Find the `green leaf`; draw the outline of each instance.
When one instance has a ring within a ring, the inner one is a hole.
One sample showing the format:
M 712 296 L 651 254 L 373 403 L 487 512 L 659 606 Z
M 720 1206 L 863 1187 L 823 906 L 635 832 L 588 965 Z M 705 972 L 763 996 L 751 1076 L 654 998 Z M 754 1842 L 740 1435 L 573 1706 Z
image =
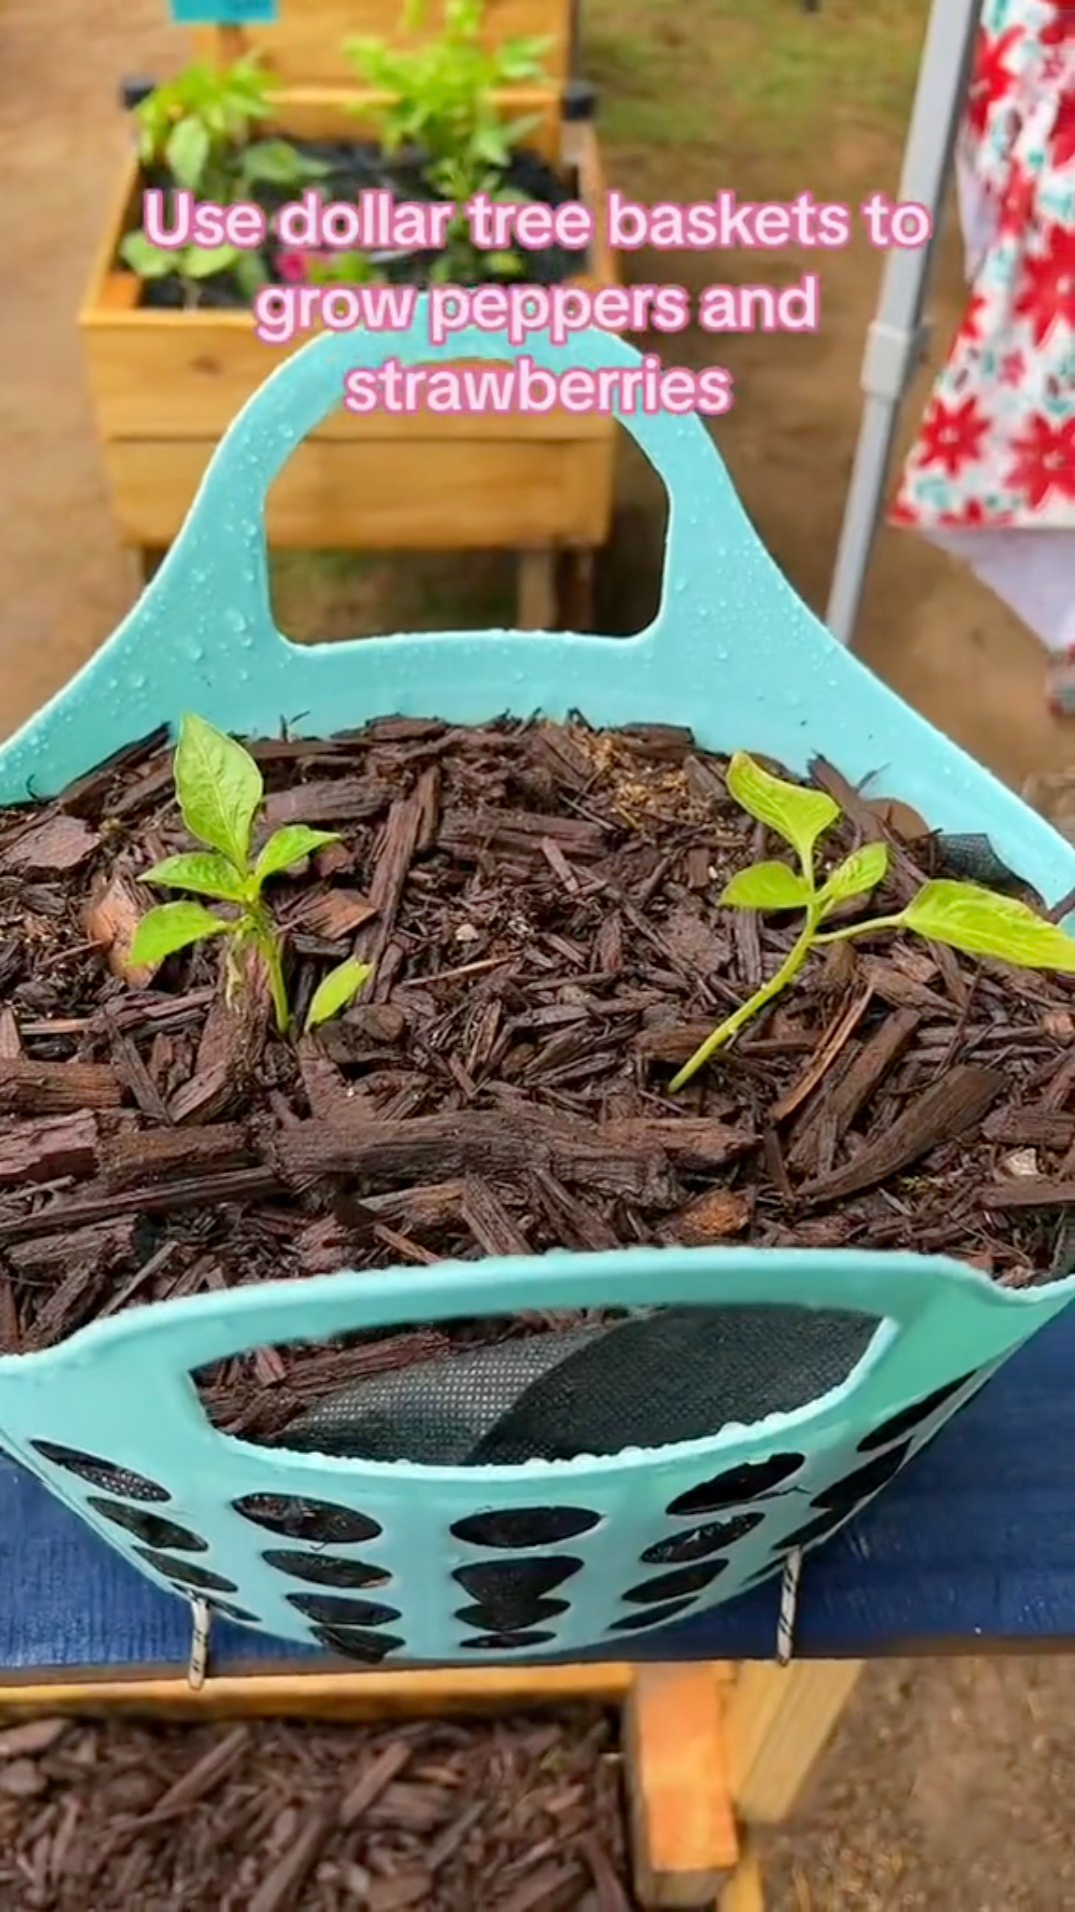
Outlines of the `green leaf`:
M 305 1026 L 308 1031 L 336 1015 L 352 1001 L 373 973 L 373 966 L 347 959 L 323 978 L 310 1003 Z
M 1075 974 L 1075 939 L 1024 904 L 971 883 L 952 880 L 937 880 L 927 883 L 905 908 L 900 919 L 905 925 L 927 939 L 946 944 L 973 956 L 990 957 L 1015 966 Z
M 885 877 L 889 864 L 889 847 L 882 842 L 874 842 L 862 846 L 846 858 L 830 875 L 819 895 L 828 910 L 843 902 L 867 893 L 875 888 Z
M 245 251 L 240 253 L 235 262 L 234 273 L 238 286 L 244 297 L 252 302 L 261 288 L 267 283 L 268 276 L 262 259 L 255 253 Z
M 778 779 L 763 769 L 746 753 L 738 752 L 732 758 L 727 775 L 728 790 L 744 810 L 781 836 L 797 851 L 805 869 L 809 867 L 816 839 L 840 817 L 839 806 L 826 793 L 807 789 Z
M 176 125 L 168 140 L 165 152 L 165 159 L 169 169 L 179 185 L 192 192 L 197 192 L 210 152 L 211 141 L 208 129 L 200 119 L 187 116 Z
M 516 278 L 522 276 L 525 271 L 525 266 L 519 255 L 511 251 L 495 251 L 485 256 L 488 269 L 502 278 Z
M 263 797 L 263 781 L 259 768 L 244 748 L 198 716 L 191 713 L 183 717 L 175 759 L 175 782 L 183 820 L 194 837 L 222 853 L 243 874 L 247 871 L 253 821 Z
M 812 898 L 812 890 L 804 877 L 780 862 L 768 861 L 760 863 L 740 872 L 732 878 L 723 891 L 720 901 L 724 906 L 764 911 L 802 910 Z
M 167 888 L 179 889 L 232 901 L 239 902 L 244 899 L 244 885 L 240 874 L 225 857 L 210 852 L 196 852 L 177 855 L 167 859 L 140 877 L 139 881 Z
M 141 231 L 126 234 L 119 248 L 121 260 L 142 280 L 160 279 L 177 270 L 178 255 L 171 251 L 154 246 Z
M 184 277 L 193 280 L 203 280 L 233 267 L 242 255 L 237 248 L 228 245 L 211 248 L 188 247 L 182 255 L 182 271 Z
M 195 902 L 177 902 L 164 905 L 149 912 L 140 920 L 130 946 L 125 966 L 131 969 L 155 966 L 172 954 L 200 940 L 230 931 L 234 925 Z
M 242 169 L 244 179 L 286 186 L 296 183 L 304 175 L 302 158 L 287 140 L 275 139 L 259 142 L 248 147 L 243 156 Z M 328 169 L 322 166 L 320 170 L 322 176 Z
M 270 876 L 284 872 L 320 848 L 340 840 L 339 833 L 313 829 L 303 825 L 283 826 L 273 834 L 260 852 L 255 867 L 254 874 L 259 886 Z
M 542 122 L 542 114 L 531 114 L 518 117 L 505 123 L 502 130 L 505 144 L 512 149 L 517 148 Z
M 497 166 L 505 165 L 510 157 L 510 151 L 505 139 L 499 128 L 488 127 L 480 130 L 475 136 L 473 142 L 473 153 L 480 159 Z

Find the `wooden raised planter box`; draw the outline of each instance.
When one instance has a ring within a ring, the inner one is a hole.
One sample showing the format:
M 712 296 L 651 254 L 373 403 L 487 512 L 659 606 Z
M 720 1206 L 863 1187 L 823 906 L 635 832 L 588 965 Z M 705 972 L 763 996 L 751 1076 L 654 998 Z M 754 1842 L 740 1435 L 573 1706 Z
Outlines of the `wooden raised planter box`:
M 212 1680 L 195 1692 L 182 1679 L 0 1689 L 0 1728 L 21 1717 L 67 1713 L 90 1717 L 123 1712 L 166 1720 L 271 1717 L 379 1723 L 413 1718 L 535 1711 L 586 1702 L 618 1710 L 635 1902 L 644 1908 L 719 1908 L 719 1912 L 760 1912 L 762 1900 L 755 1860 L 741 1842 L 732 1806 L 725 1738 L 733 1669 L 723 1663 L 635 1668 L 614 1663 L 570 1667 L 278 1676 Z
M 350 415 L 341 409 L 320 426 L 293 456 L 270 496 L 266 525 L 271 546 L 314 550 L 513 550 L 522 555 L 521 622 L 542 624 L 551 614 L 552 560 L 557 552 L 581 554 L 582 563 L 609 535 L 616 425 L 607 417 L 553 413 L 547 416 Z M 279 361 L 309 338 L 279 349 L 259 342 L 245 310 L 157 310 L 141 305 L 141 282 L 119 263 L 118 250 L 140 191 L 140 170 L 133 153 L 124 172 L 80 316 L 93 408 L 117 526 L 123 539 L 150 558 L 169 546 L 181 527 L 212 451 L 236 413 Z M 262 34 L 200 35 L 220 57 L 257 46 L 281 83 L 273 131 L 298 139 L 362 139 L 364 128 L 353 107 L 378 96 L 341 84 L 347 69 L 337 48 L 349 33 L 385 32 L 396 16 L 381 0 L 314 0 Z M 566 29 L 547 63 L 557 89 L 505 95 L 505 113 L 542 111 L 543 123 L 527 143 L 551 163 L 576 170 L 579 195 L 595 214 L 597 236 L 582 284 L 617 284 L 617 271 L 603 235 L 603 184 L 597 139 L 589 123 L 564 124 L 559 84 L 565 57 Z M 549 32 L 550 0 L 491 0 L 496 35 Z M 304 60 L 316 79 L 295 83 Z

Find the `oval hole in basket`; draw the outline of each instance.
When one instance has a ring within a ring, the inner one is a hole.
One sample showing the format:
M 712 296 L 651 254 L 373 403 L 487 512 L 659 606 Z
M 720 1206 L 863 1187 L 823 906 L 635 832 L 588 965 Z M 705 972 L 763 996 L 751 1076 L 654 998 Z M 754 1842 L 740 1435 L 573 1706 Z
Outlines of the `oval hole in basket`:
M 739 1540 L 753 1532 L 766 1518 L 765 1512 L 749 1511 L 736 1516 L 673 1535 L 647 1549 L 640 1557 L 644 1564 L 672 1564 L 692 1562 L 732 1546 Z
M 473 1546 L 510 1549 L 560 1544 L 591 1530 L 600 1523 L 601 1516 L 587 1509 L 564 1505 L 528 1508 L 508 1508 L 468 1516 L 452 1525 L 450 1531 L 453 1536 Z
M 805 1455 L 793 1452 L 774 1455 L 762 1461 L 742 1464 L 698 1484 L 677 1497 L 667 1508 L 669 1515 L 693 1516 L 716 1512 L 781 1487 L 803 1467 Z
M 361 1512 L 331 1503 L 299 1497 L 255 1494 L 242 1497 L 232 1503 L 235 1511 L 262 1528 L 290 1539 L 329 1544 L 346 1544 L 371 1540 L 383 1532 L 378 1522 Z
M 320 1644 L 339 1655 L 369 1664 L 377 1664 L 388 1654 L 403 1647 L 405 1643 L 401 1636 L 368 1632 L 359 1629 L 318 1625 L 312 1629 L 312 1637 Z
M 865 1465 L 812 1495 L 810 1505 L 822 1509 L 842 1510 L 846 1514 L 886 1484 L 901 1467 L 910 1450 L 910 1440 L 904 1440 L 897 1446 L 887 1450 Z
M 474 1600 L 484 1603 L 535 1599 L 547 1595 L 578 1571 L 583 1563 L 576 1557 L 555 1557 L 549 1558 L 477 1563 L 454 1570 L 453 1577 Z
M 802 1524 L 791 1533 L 774 1543 L 771 1552 L 782 1556 L 796 1548 L 809 1546 L 824 1539 L 838 1528 L 848 1517 L 847 1510 L 842 1509 L 835 1513 L 826 1513 Z
M 47 1461 L 75 1475 L 107 1493 L 121 1495 L 132 1500 L 150 1502 L 167 1502 L 171 1497 L 167 1490 L 148 1478 L 101 1457 L 44 1440 L 31 1440 L 29 1445 Z
M 499 1608 L 493 1603 L 474 1605 L 456 1610 L 455 1618 L 468 1626 L 489 1631 L 511 1631 L 536 1625 L 559 1616 L 569 1610 L 569 1602 L 553 1599 L 538 1599 L 526 1604 L 520 1602 L 518 1606 Z
M 323 1625 L 377 1627 L 401 1618 L 398 1608 L 374 1602 L 340 1596 L 297 1593 L 290 1593 L 285 1596 L 287 1602 L 306 1617 Z
M 720 1560 L 696 1566 L 678 1569 L 638 1584 L 621 1596 L 626 1601 L 649 1604 L 675 1598 L 683 1594 L 692 1594 L 701 1591 L 727 1569 L 729 1562 Z
M 182 1560 L 174 1560 L 149 1548 L 138 1546 L 133 1551 L 159 1573 L 184 1586 L 197 1590 L 227 1593 L 233 1593 L 239 1590 L 236 1583 L 212 1571 Z
M 212 1611 L 237 1622 L 255 1625 L 264 1624 L 257 1615 L 244 1608 L 214 1597 L 206 1599 L 206 1604 Z
M 208 1552 L 208 1543 L 197 1534 L 173 1521 L 142 1509 L 134 1508 L 96 1496 L 89 1496 L 86 1505 L 111 1522 L 125 1529 L 153 1549 L 196 1552 Z
M 370 1587 L 386 1583 L 391 1577 L 387 1570 L 360 1560 L 296 1550 L 267 1550 L 261 1557 L 274 1569 L 293 1578 L 316 1585 L 331 1587 Z
M 548 1631 L 526 1631 L 515 1633 L 491 1633 L 460 1642 L 461 1649 L 469 1651 L 511 1651 L 549 1642 L 555 1639 L 555 1634 Z
M 637 1615 L 629 1615 L 612 1623 L 606 1631 L 616 1633 L 634 1633 L 658 1626 L 690 1610 L 695 1604 L 693 1598 L 681 1598 Z
M 974 1378 L 975 1370 L 923 1397 L 889 1418 L 859 1442 L 857 1451 L 866 1453 L 885 1446 L 916 1427 L 936 1409 L 953 1396 Z

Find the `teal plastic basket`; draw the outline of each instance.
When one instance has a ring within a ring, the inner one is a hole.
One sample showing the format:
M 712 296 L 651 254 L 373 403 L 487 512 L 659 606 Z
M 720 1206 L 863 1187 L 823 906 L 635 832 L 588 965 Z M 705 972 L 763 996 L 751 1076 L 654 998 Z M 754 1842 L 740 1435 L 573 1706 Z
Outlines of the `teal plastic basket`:
M 632 1635 L 726 1600 L 779 1569 L 790 1548 L 819 1544 L 887 1483 L 1011 1353 L 1075 1297 L 1075 1277 L 1012 1293 L 951 1259 L 834 1251 L 634 1250 L 340 1274 L 144 1307 L 82 1330 L 56 1350 L 0 1359 L 0 1441 L 74 1511 L 153 1580 L 278 1637 L 317 1643 L 366 1661 L 467 1661 L 628 1650 Z M 0 752 L 0 802 L 53 794 L 115 750 L 190 709 L 241 735 L 325 735 L 394 712 L 475 725 L 505 713 L 561 719 L 577 708 L 594 724 L 687 723 L 706 750 L 766 752 L 800 773 L 818 751 L 877 796 L 899 796 L 945 832 L 987 832 L 997 855 L 1053 904 L 1075 885 L 1075 852 L 1035 814 L 902 703 L 838 645 L 789 588 L 758 541 L 701 421 L 661 415 L 622 419 L 668 486 L 670 513 L 662 603 L 652 627 L 634 638 L 500 632 L 415 635 L 299 649 L 280 636 L 270 613 L 263 512 L 267 490 L 299 442 L 339 401 L 346 371 L 384 358 L 385 340 L 360 334 L 319 338 L 278 369 L 235 421 L 212 461 L 181 537 L 135 610 L 75 680 Z M 730 1422 L 704 1441 L 502 1469 L 385 1464 L 258 1448 L 210 1427 L 190 1371 L 257 1346 L 454 1317 L 650 1303 L 770 1311 L 775 1347 L 794 1309 L 867 1316 L 867 1328 L 837 1377 L 790 1409 Z M 415 362 L 511 356 L 505 340 L 474 331 L 432 350 L 422 314 L 393 355 Z M 553 370 L 639 362 L 627 344 L 595 332 L 533 354 Z

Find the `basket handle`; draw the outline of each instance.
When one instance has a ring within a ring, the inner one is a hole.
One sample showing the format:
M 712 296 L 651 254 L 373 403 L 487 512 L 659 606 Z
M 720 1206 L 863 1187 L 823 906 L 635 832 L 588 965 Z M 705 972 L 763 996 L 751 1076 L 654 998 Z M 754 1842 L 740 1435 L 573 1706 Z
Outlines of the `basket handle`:
M 310 1279 L 299 1285 L 284 1281 L 179 1300 L 90 1325 L 54 1352 L 0 1359 L 0 1383 L 62 1381 L 61 1369 L 76 1369 L 100 1387 L 111 1364 L 116 1388 L 129 1388 L 134 1375 L 145 1400 L 191 1407 L 191 1371 L 257 1347 L 415 1323 L 541 1309 L 685 1305 L 723 1307 L 777 1304 L 861 1311 L 879 1322 L 865 1361 L 876 1405 L 906 1400 L 921 1384 L 950 1378 L 955 1348 L 977 1350 L 966 1366 L 977 1367 L 1011 1349 L 1073 1299 L 1075 1278 L 1041 1290 L 1007 1291 L 952 1259 L 901 1254 L 760 1249 L 636 1250 L 589 1254 L 565 1252 L 383 1271 L 374 1278 L 354 1272 Z
M 678 676 L 693 686 L 721 676 L 729 651 L 714 650 L 708 619 L 715 595 L 728 628 L 751 629 L 764 586 L 784 618 L 815 625 L 815 641 L 840 657 L 840 649 L 802 606 L 764 551 L 700 417 L 615 413 L 666 483 L 669 507 L 662 599 L 653 624 L 638 636 L 616 640 L 615 669 L 610 672 L 609 637 L 508 631 L 423 634 L 298 647 L 282 637 L 271 614 L 264 504 L 272 484 L 303 439 L 342 402 L 349 370 L 379 367 L 391 356 L 408 365 L 467 360 L 509 361 L 517 357 L 505 334 L 467 329 L 438 347 L 428 343 L 428 294 L 421 294 L 410 329 L 397 334 L 358 332 L 319 335 L 276 367 L 240 411 L 216 448 L 178 538 L 134 609 L 78 675 L 0 750 L 0 804 L 55 794 L 92 765 L 192 708 L 237 734 L 275 736 L 286 719 L 296 734 L 323 735 L 373 709 L 481 723 L 519 695 L 521 638 L 525 640 L 526 707 L 565 717 L 569 708 L 601 707 L 607 723 L 646 721 L 675 651 Z M 591 328 L 558 347 L 542 335 L 527 347 L 536 364 L 551 370 L 641 367 L 638 350 L 610 333 Z M 481 673 L 471 667 L 481 645 Z

